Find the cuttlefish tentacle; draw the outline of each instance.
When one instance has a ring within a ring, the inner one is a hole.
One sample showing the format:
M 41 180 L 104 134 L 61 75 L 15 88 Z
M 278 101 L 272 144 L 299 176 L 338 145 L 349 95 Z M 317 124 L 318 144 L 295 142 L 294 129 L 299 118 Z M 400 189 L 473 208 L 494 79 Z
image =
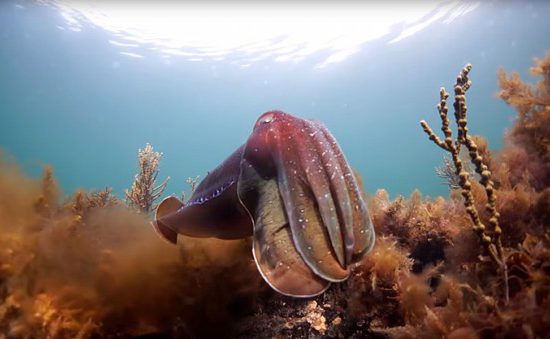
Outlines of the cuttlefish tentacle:
M 305 263 L 294 245 L 290 228 L 279 192 L 276 179 L 263 179 L 247 161 L 243 160 L 241 167 L 241 177 L 239 181 L 239 194 L 244 204 L 249 206 L 251 217 L 254 222 L 253 249 L 253 255 L 258 268 L 265 281 L 274 289 L 280 293 L 291 296 L 300 297 L 309 297 L 322 293 L 329 287 L 330 283 L 316 275 Z M 252 195 L 252 199 L 248 198 Z

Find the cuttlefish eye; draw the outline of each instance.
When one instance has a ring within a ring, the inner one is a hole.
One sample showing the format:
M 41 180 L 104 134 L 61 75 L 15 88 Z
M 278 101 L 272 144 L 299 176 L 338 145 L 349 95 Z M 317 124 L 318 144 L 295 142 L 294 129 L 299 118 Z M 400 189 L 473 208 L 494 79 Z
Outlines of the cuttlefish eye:
M 264 125 L 268 124 L 274 121 L 275 119 L 275 114 L 271 113 L 267 113 L 263 115 L 256 121 L 255 128 Z
M 273 119 L 274 118 L 272 114 L 265 116 L 261 121 L 262 124 L 265 124 L 270 123 Z

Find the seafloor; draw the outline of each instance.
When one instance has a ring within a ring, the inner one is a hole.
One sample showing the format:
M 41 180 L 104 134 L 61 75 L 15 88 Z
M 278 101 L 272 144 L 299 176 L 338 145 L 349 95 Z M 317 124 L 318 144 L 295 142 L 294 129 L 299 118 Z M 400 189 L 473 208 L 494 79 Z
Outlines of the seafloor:
M 426 139 L 449 151 L 449 157 L 437 173 L 449 183 L 449 198 L 426 199 L 418 192 L 391 200 L 383 189 L 367 199 L 377 236 L 375 248 L 354 270 L 347 282 L 333 285 L 326 293 L 312 299 L 295 299 L 278 295 L 265 284 L 257 271 L 251 255 L 249 239 L 234 241 L 182 237 L 178 247 L 170 246 L 154 234 L 144 213 L 137 210 L 150 208 L 118 200 L 109 190 L 94 192 L 77 192 L 71 197 L 61 198 L 51 169 L 46 168 L 41 181 L 26 177 L 6 155 L 0 160 L 0 338 L 177 337 L 258 337 L 539 338 L 548 338 L 550 326 L 550 57 L 550 53 L 543 59 L 536 59 L 531 72 L 541 80 L 535 84 L 526 84 L 515 74 L 499 73 L 500 98 L 517 110 L 517 119 L 506 135 L 505 148 L 493 153 L 483 138 L 477 135 L 469 140 L 446 141 L 445 137 Z M 466 112 L 459 113 L 454 125 L 453 111 L 463 110 L 469 85 L 465 82 L 451 90 L 447 106 L 454 137 L 460 138 L 460 129 L 466 126 Z M 453 154 L 451 145 L 462 144 L 463 151 Z M 445 97 L 443 92 L 438 112 L 443 115 Z M 469 133 L 475 133 L 475 126 L 469 126 Z

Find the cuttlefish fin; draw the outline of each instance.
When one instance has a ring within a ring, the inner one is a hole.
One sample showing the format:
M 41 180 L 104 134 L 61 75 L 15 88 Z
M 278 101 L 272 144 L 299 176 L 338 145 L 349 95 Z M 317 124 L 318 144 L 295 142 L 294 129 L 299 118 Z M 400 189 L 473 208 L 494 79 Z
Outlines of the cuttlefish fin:
M 177 233 L 162 222 L 160 219 L 165 216 L 175 212 L 179 209 L 185 205 L 182 202 L 176 198 L 172 196 L 166 198 L 161 202 L 157 208 L 155 215 L 155 220 L 151 222 L 152 225 L 156 232 L 164 239 L 169 242 L 173 244 L 177 244 Z
M 254 220 L 253 249 L 253 255 L 258 268 L 265 281 L 274 289 L 282 294 L 295 297 L 311 297 L 322 293 L 330 286 L 330 282 L 316 275 L 304 261 L 294 244 L 290 227 L 287 220 L 282 200 L 279 194 L 278 185 L 275 178 L 265 180 L 256 175 L 252 167 L 244 168 L 241 176 L 253 177 L 254 185 L 256 192 L 251 213 Z M 239 191 L 246 195 L 246 185 L 252 181 L 243 180 L 240 184 Z M 244 202 L 246 207 L 246 197 Z

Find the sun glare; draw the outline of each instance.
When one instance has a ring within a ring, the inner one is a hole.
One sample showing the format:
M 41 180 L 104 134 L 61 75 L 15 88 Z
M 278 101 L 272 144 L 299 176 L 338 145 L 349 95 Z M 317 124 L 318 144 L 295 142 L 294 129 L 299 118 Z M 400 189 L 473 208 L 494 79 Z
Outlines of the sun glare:
M 340 62 L 357 52 L 364 43 L 385 37 L 392 43 L 402 40 L 438 21 L 448 23 L 476 8 L 478 3 L 456 1 L 446 2 L 425 2 L 410 4 L 405 2 L 370 4 L 345 3 L 340 5 L 278 4 L 232 4 L 214 3 L 198 4 L 156 3 L 92 2 L 59 0 L 52 3 L 59 9 L 70 30 L 79 31 L 91 24 L 111 32 L 110 43 L 120 49 L 121 54 L 132 57 L 142 57 L 146 51 L 154 51 L 164 58 L 183 57 L 191 60 L 206 59 L 223 60 L 230 57 L 243 65 L 270 58 L 278 62 L 298 62 L 314 54 L 320 54 L 322 61 L 317 63 L 316 67 L 323 67 L 333 63 Z

